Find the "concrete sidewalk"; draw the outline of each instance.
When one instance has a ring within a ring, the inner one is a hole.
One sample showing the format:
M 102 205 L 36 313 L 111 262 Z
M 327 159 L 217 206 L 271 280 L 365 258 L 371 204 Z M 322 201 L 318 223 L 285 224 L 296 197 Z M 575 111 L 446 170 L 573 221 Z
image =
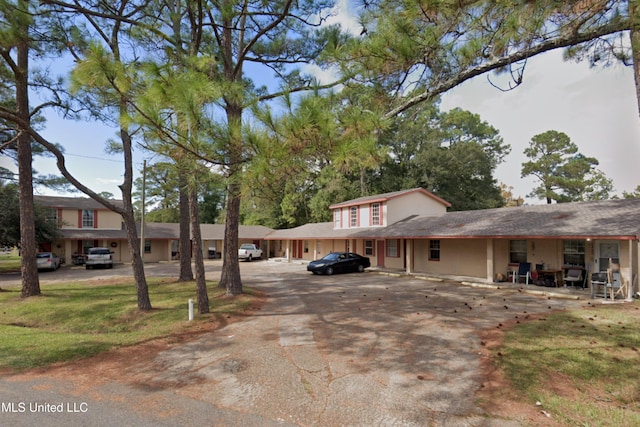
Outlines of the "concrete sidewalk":
M 102 425 L 170 425 L 261 426 L 278 425 L 323 426 L 517 426 L 517 421 L 489 419 L 476 404 L 474 395 L 485 379 L 480 368 L 481 345 L 478 333 L 518 317 L 586 306 L 586 301 L 532 295 L 513 289 L 489 289 L 445 281 L 434 282 L 411 277 L 394 277 L 373 273 L 320 276 L 309 275 L 301 265 L 265 262 L 241 263 L 244 284 L 267 292 L 269 301 L 254 315 L 188 342 L 175 342 L 146 359 L 131 358 L 122 366 L 118 380 L 105 373 L 114 367 L 99 361 L 88 373 L 77 369 L 72 365 L 1 378 L 0 401 L 87 402 L 88 412 L 51 415 L 0 412 L 0 425 L 34 425 L 44 420 L 48 426 Z M 215 271 L 206 273 L 209 280 L 215 280 Z

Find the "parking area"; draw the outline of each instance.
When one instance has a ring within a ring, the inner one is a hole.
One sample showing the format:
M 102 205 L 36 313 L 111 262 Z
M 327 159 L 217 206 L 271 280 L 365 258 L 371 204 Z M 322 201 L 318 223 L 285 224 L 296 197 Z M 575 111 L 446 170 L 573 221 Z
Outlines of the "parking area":
M 587 301 L 531 295 L 514 289 L 490 289 L 446 281 L 436 282 L 409 277 L 392 277 L 371 272 L 317 277 L 305 271 L 305 265 L 260 261 L 240 264 L 244 284 L 262 290 L 268 297 L 264 307 L 251 315 L 191 339 L 172 342 L 143 357 L 129 351 L 126 361 L 100 358 L 89 370 L 69 365 L 3 379 L 19 387 L 50 390 L 57 400 L 74 401 L 88 399 L 90 411 L 49 425 L 95 425 L 90 422 L 105 405 L 119 414 L 129 413 L 134 420 L 144 420 L 150 425 L 175 425 L 185 421 L 210 425 L 386 426 L 499 426 L 520 425 L 514 421 L 488 419 L 476 403 L 475 394 L 487 380 L 481 368 L 482 345 L 479 333 L 530 316 L 585 306 Z M 126 272 L 126 266 L 117 266 L 112 270 L 79 271 L 68 269 L 40 276 L 44 283 L 59 274 L 114 274 Z M 177 264 L 156 264 L 147 269 L 148 276 L 176 274 Z M 207 261 L 207 280 L 218 279 L 221 260 Z M 12 421 L 26 420 L 17 414 Z

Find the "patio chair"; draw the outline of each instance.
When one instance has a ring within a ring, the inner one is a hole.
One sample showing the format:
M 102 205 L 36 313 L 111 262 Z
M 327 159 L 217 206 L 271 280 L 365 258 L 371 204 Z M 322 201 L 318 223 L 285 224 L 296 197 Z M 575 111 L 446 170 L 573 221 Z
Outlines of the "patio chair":
M 578 269 L 569 269 L 564 279 L 564 287 L 570 286 L 574 287 L 579 284 L 581 288 L 584 288 L 584 281 L 582 275 L 582 270 Z
M 607 298 L 607 285 L 608 281 L 606 272 L 594 272 L 591 276 L 591 298 L 600 297 Z
M 520 279 L 524 279 L 526 284 L 528 285 L 531 278 L 531 263 L 527 263 L 521 262 L 519 265 L 518 270 L 513 272 L 513 283 L 520 283 Z

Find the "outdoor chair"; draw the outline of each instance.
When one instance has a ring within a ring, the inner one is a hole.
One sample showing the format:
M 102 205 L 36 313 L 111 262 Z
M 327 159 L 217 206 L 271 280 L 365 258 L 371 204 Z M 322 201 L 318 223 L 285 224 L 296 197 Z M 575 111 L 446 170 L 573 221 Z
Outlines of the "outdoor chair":
M 622 276 L 620 271 L 615 271 L 611 269 L 608 269 L 607 274 L 608 279 L 607 286 L 611 300 L 614 300 L 616 296 L 620 295 L 624 297 L 626 293 L 626 286 L 624 285 Z
M 520 283 L 520 280 L 524 279 L 526 285 L 528 285 L 531 278 L 531 263 L 527 263 L 521 262 L 518 267 L 518 270 L 513 272 L 513 283 Z
M 584 281 L 582 275 L 582 270 L 578 269 L 569 269 L 564 279 L 564 286 L 566 287 L 569 285 L 573 287 L 579 284 L 581 288 L 584 288 Z
M 608 280 L 606 272 L 594 272 L 591 276 L 591 298 L 600 297 L 606 298 L 607 294 L 607 286 Z

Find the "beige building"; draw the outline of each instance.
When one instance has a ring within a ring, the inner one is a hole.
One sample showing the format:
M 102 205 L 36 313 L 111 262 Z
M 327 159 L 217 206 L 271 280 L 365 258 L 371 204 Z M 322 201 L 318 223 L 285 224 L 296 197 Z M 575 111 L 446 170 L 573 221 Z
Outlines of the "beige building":
M 304 225 L 293 229 L 274 231 L 265 238 L 274 241 L 281 255 L 288 259 L 313 260 L 333 251 L 352 251 L 370 257 L 372 265 L 414 273 L 464 277 L 487 282 L 507 277 L 523 263 L 530 266 L 532 283 L 562 286 L 568 270 L 579 270 L 581 275 L 578 285 L 588 287 L 591 273 L 605 271 L 613 264 L 619 266 L 629 299 L 638 291 L 638 277 L 640 225 L 640 199 L 628 199 L 527 206 L 462 212 L 447 212 L 449 203 L 420 188 L 355 199 L 330 206 L 333 212 L 333 222 Z
M 613 264 L 618 268 L 626 287 L 626 297 L 630 298 L 638 292 L 638 280 L 640 224 L 640 199 L 627 199 L 556 204 L 457 212 L 447 212 L 449 203 L 421 188 L 416 188 L 341 202 L 331 206 L 333 221 L 324 223 L 313 223 L 286 230 L 273 230 L 260 226 L 239 226 L 240 243 L 254 243 L 263 249 L 265 256 L 307 261 L 319 258 L 331 252 L 352 251 L 369 257 L 373 266 L 413 273 L 465 277 L 488 282 L 508 277 L 523 264 L 528 264 L 532 273 L 530 280 L 538 284 L 562 285 L 568 270 L 580 270 L 578 285 L 589 286 L 590 273 L 607 271 Z M 121 217 L 91 199 L 62 197 L 35 196 L 37 203 L 48 208 L 50 219 L 57 221 L 62 233 L 62 238 L 40 248 L 55 252 L 69 263 L 86 252 L 89 247 L 102 246 L 112 249 L 115 262 L 131 262 Z M 179 224 L 147 223 L 145 227 L 145 262 L 167 261 L 178 258 Z M 204 257 L 219 256 L 223 250 L 224 224 L 201 224 Z
M 118 213 L 111 211 L 92 199 L 86 198 L 39 196 L 34 196 L 35 202 L 47 209 L 49 219 L 57 222 L 62 238 L 42 246 L 41 251 L 52 251 L 69 263 L 80 263 L 90 247 L 108 247 L 113 253 L 114 263 L 129 263 L 131 260 L 122 218 Z M 157 262 L 178 259 L 179 224 L 169 223 L 145 223 L 144 232 L 144 262 Z M 220 257 L 224 249 L 224 224 L 201 224 L 203 254 L 205 258 Z M 239 243 L 254 243 L 261 247 L 265 253 L 269 255 L 269 245 L 263 238 L 273 230 L 260 226 L 239 226 Z M 122 201 L 112 200 L 113 203 L 122 204 Z

